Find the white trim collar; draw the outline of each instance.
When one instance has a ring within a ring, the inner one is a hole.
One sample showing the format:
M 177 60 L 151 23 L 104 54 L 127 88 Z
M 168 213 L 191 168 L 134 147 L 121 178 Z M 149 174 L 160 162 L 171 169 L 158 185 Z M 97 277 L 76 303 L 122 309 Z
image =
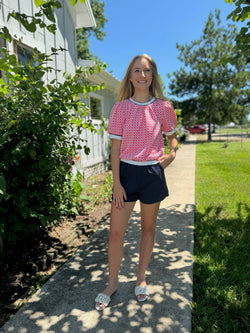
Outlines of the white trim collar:
M 156 98 L 154 96 L 150 101 L 143 103 L 137 102 L 131 98 L 129 98 L 130 101 L 138 105 L 142 105 L 143 106 L 148 105 L 154 102 Z

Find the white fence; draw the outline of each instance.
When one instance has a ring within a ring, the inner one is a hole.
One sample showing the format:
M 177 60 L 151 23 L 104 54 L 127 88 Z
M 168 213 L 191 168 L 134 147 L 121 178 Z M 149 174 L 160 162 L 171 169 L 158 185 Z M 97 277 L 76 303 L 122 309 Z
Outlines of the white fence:
M 93 120 L 92 122 L 98 132 L 92 132 L 86 129 L 82 132 L 81 138 L 85 140 L 87 147 L 91 150 L 87 156 L 83 148 L 79 153 L 79 159 L 76 163 L 76 167 L 82 174 L 85 179 L 92 175 L 100 173 L 106 171 L 109 163 L 109 151 L 110 153 L 109 144 L 109 138 L 106 130 L 99 131 L 102 129 L 102 122 L 97 120 Z

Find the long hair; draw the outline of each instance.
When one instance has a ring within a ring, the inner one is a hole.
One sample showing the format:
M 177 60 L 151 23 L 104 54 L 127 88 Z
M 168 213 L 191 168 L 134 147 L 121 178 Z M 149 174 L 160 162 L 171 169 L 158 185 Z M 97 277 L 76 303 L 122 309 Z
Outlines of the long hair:
M 134 88 L 132 83 L 130 80 L 131 71 L 134 64 L 137 59 L 143 58 L 149 61 L 151 67 L 152 73 L 152 82 L 149 88 L 149 92 L 150 92 L 152 96 L 160 99 L 165 100 L 162 90 L 159 78 L 159 76 L 156 63 L 155 62 L 150 56 L 146 54 L 141 54 L 143 55 L 136 55 L 130 62 L 126 71 L 126 73 L 122 81 L 121 82 L 118 94 L 117 101 L 121 101 L 127 99 L 128 99 L 133 96 L 134 92 Z

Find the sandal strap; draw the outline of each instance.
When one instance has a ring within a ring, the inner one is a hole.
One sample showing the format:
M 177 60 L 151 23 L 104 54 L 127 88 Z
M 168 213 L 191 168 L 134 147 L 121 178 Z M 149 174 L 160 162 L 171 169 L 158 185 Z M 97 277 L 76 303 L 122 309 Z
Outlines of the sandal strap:
M 109 302 L 110 304 L 111 298 L 109 296 L 103 293 L 102 293 L 98 294 L 98 295 L 95 300 L 95 302 L 103 304 L 104 306 L 108 306 Z
M 144 295 L 149 296 L 149 288 L 146 286 L 136 286 L 135 289 L 135 294 L 136 296 L 140 295 Z

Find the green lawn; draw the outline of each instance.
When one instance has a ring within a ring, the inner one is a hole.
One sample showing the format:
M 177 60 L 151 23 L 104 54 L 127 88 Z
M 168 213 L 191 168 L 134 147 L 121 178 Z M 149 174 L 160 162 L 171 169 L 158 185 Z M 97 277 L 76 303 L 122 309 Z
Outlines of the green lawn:
M 219 332 L 223 333 L 244 332 L 250 331 L 250 247 L 250 142 L 238 143 L 229 143 L 227 148 L 223 148 L 223 143 L 210 143 L 196 144 L 196 187 L 195 236 L 194 253 L 195 257 L 194 270 L 194 288 L 192 322 L 192 332 Z

